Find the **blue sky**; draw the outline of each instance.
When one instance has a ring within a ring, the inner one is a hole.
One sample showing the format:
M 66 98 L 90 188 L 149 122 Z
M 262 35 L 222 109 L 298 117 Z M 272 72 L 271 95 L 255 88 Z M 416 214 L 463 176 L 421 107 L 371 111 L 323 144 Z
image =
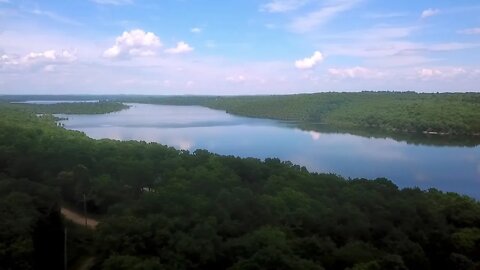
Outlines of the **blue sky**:
M 480 91 L 480 2 L 476 0 L 428 0 L 406 1 L 364 0 L 166 0 L 153 1 L 139 0 L 72 0 L 66 1 L 0 0 L 0 94 L 156 94 L 160 95 L 183 94 L 280 94 L 305 92 L 378 90 L 410 90 L 432 92 Z

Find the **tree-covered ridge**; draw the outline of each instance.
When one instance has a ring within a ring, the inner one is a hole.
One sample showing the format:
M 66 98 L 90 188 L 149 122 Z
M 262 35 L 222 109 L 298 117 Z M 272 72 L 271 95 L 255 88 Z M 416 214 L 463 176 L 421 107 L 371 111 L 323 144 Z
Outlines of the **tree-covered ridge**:
M 144 103 L 183 105 L 200 105 L 222 110 L 234 114 L 252 117 L 268 118 L 306 123 L 326 124 L 334 127 L 347 129 L 363 127 L 401 133 L 444 133 L 454 135 L 480 135 L 480 93 L 438 93 L 434 94 L 409 92 L 372 92 L 350 93 L 332 93 L 303 94 L 276 96 L 199 97 L 195 96 L 173 97 L 124 97 L 120 99 Z
M 267 118 L 298 122 L 300 126 L 324 124 L 340 130 L 358 130 L 362 128 L 373 129 L 390 133 L 412 133 L 447 134 L 455 136 L 465 136 L 480 135 L 480 93 L 426 93 L 404 92 L 371 92 L 349 93 L 328 92 L 328 93 L 265 96 L 152 96 L 130 95 L 80 96 L 0 96 L 0 100 L 9 101 L 42 100 L 88 100 L 95 99 L 116 102 L 129 102 L 171 105 L 198 105 L 226 111 L 230 113 L 250 117 Z
M 153 143 L 94 140 L 79 132 L 65 130 L 57 126 L 50 115 L 38 117 L 33 113 L 9 106 L 0 106 L 0 193 L 2 197 L 0 216 L 0 243 L 26 243 L 25 253 L 14 245 L 0 245 L 0 260 L 6 269 L 15 269 L 19 259 L 28 267 L 38 263 L 38 246 L 27 246 L 35 237 L 34 228 L 47 222 L 58 225 L 58 193 L 67 204 L 80 206 L 86 194 L 88 211 L 102 217 L 92 239 L 74 231 L 70 248 L 79 255 L 89 253 L 96 257 L 97 269 L 473 269 L 480 266 L 480 204 L 471 198 L 435 190 L 422 191 L 416 188 L 399 189 L 387 179 L 367 180 L 363 179 L 349 180 L 330 174 L 309 173 L 305 168 L 275 159 L 258 160 L 216 155 L 200 150 L 190 153 Z M 43 225 L 42 238 L 34 241 L 45 243 L 45 236 L 58 237 L 58 230 L 49 232 Z M 62 257 L 53 249 L 50 257 L 44 254 L 42 258 Z M 47 205 L 50 215 L 40 215 Z M 16 229 L 15 222 L 26 225 Z M 15 213 L 33 213 L 28 215 L 15 215 Z
M 226 110 L 231 113 L 255 117 L 260 117 L 307 122 L 323 123 L 339 127 L 364 127 L 375 128 L 392 131 L 407 132 L 433 132 L 453 134 L 480 134 L 480 94 L 429 94 L 407 93 L 385 93 L 366 92 L 362 93 L 327 93 L 284 96 L 220 98 L 208 103 L 211 107 Z
M 64 103 L 44 104 L 22 103 L 12 103 L 11 106 L 15 106 L 20 108 L 24 108 L 30 111 L 32 111 L 38 114 L 102 114 L 115 112 L 130 108 L 129 106 L 119 102 L 101 101 L 96 102 L 78 102 Z

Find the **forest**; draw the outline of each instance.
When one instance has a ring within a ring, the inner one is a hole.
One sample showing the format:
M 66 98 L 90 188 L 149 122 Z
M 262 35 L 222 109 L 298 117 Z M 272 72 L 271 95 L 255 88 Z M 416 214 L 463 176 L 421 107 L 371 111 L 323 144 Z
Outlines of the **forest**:
M 366 128 L 397 133 L 422 133 L 452 135 L 480 135 L 480 93 L 427 93 L 405 92 L 368 92 L 348 93 L 328 92 L 324 93 L 264 96 L 236 96 L 232 97 L 222 96 L 217 97 L 209 96 L 145 97 L 131 97 L 126 100 L 137 102 L 176 105 L 199 105 L 227 111 L 229 113 L 250 117 L 267 118 L 304 123 L 322 124 L 341 129 Z
M 131 141 L 95 140 L 78 131 L 69 131 L 59 126 L 51 114 L 37 115 L 39 111 L 34 107 L 0 103 L 0 264 L 2 269 L 63 269 L 64 255 L 64 228 L 69 228 L 67 263 L 71 270 L 84 257 L 94 258 L 95 269 L 372 269 L 478 269 L 480 265 L 480 203 L 472 198 L 453 193 L 445 193 L 435 189 L 423 190 L 413 187 L 401 189 L 387 179 L 345 179 L 334 174 L 312 173 L 303 167 L 274 158 L 262 160 L 218 155 L 203 150 L 181 151 L 160 144 Z M 478 108 L 477 96 L 447 95 L 418 97 L 419 104 L 439 98 L 438 104 L 462 104 L 455 116 L 470 129 L 476 132 L 477 122 L 462 116 L 478 114 L 478 110 L 467 113 L 464 108 Z M 62 219 L 60 208 L 65 205 L 80 211 L 85 199 L 88 212 L 101 222 L 95 230 L 89 230 Z M 312 115 L 335 119 L 335 108 L 327 113 L 318 112 L 294 115 L 299 119 Z M 240 111 L 248 97 L 227 99 L 230 107 Z M 258 102 L 267 104 L 279 102 L 284 97 L 263 97 Z M 203 102 L 211 104 L 228 104 L 222 99 L 216 101 L 206 98 Z M 291 117 L 286 102 L 284 119 Z M 316 99 L 299 96 L 298 102 Z M 397 99 L 389 99 L 392 104 L 401 104 Z M 407 99 L 411 94 L 399 94 Z M 362 96 L 367 105 L 369 99 Z
M 449 135 L 448 141 L 460 137 L 476 137 L 472 140 L 478 141 L 480 134 L 480 93 L 427 93 L 405 92 L 367 92 L 330 92 L 307 94 L 260 96 L 156 96 L 124 95 L 86 96 L 0 96 L 0 100 L 9 101 L 42 100 L 89 100 L 93 99 L 107 100 L 111 106 L 109 112 L 124 109 L 120 103 L 142 103 L 172 105 L 197 105 L 225 111 L 229 113 L 247 117 L 266 118 L 295 122 L 301 127 L 313 127 L 320 131 L 325 129 L 365 134 L 367 130 L 376 133 L 382 133 L 386 136 L 408 134 Z
M 119 102 L 99 101 L 97 102 L 79 102 L 67 103 L 63 102 L 51 104 L 18 103 L 10 103 L 9 106 L 13 106 L 35 112 L 37 114 L 101 114 L 110 113 L 130 108 L 129 106 Z

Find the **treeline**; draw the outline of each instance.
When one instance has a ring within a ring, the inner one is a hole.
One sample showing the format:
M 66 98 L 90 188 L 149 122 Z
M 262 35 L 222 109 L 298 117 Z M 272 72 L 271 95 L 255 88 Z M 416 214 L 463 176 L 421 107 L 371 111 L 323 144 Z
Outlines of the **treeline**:
M 51 116 L 39 116 L 16 107 L 0 105 L 0 265 L 6 269 L 59 269 L 63 256 L 58 245 L 62 241 L 58 209 L 61 201 L 80 208 L 85 194 L 88 211 L 102 217 L 92 239 L 81 238 L 81 233 L 72 233 L 76 241 L 68 243 L 77 257 L 85 253 L 95 256 L 97 269 L 472 269 L 480 266 L 480 203 L 468 197 L 433 190 L 423 191 L 417 188 L 400 189 L 387 179 L 365 180 L 346 180 L 336 175 L 309 173 L 305 168 L 275 159 L 258 160 L 216 155 L 203 150 L 191 153 L 152 143 L 90 139 L 80 132 L 64 130 L 56 125 Z M 44 249 L 43 243 L 51 237 L 53 248 Z
M 422 133 L 460 135 L 480 135 L 480 93 L 438 93 L 434 94 L 409 92 L 377 92 L 343 93 L 330 92 L 326 93 L 288 95 L 280 96 L 241 96 L 231 97 L 221 96 L 217 97 L 209 96 L 143 97 L 119 97 L 119 99 L 143 103 L 178 105 L 199 105 L 227 111 L 229 113 L 250 117 L 267 118 L 304 123 L 326 124 L 332 127 L 348 129 L 357 128 L 372 128 L 389 132 L 406 133 Z
M 226 110 L 231 113 L 253 117 L 261 117 L 293 121 L 322 123 L 333 126 L 346 128 L 357 127 L 377 128 L 390 131 L 422 133 L 427 132 L 432 132 L 452 134 L 467 134 L 471 135 L 480 133 L 480 94 L 422 94 L 409 92 L 401 93 L 375 92 L 364 92 L 362 93 L 327 93 L 280 96 L 218 98 L 207 103 L 209 107 Z
M 45 104 L 23 103 L 11 103 L 10 106 L 21 108 L 34 112 L 38 114 L 103 114 L 115 112 L 130 108 L 125 104 L 119 102 L 103 101 L 99 101 L 97 102 L 75 102 L 63 103 Z
M 438 135 L 465 136 L 480 135 L 480 93 L 427 93 L 405 92 L 371 92 L 349 93 L 328 92 L 324 93 L 288 95 L 258 96 L 151 96 L 129 95 L 83 96 L 0 96 L 0 100 L 11 101 L 40 100 L 57 100 L 61 99 L 84 100 L 94 99 L 107 100 L 114 102 L 129 102 L 172 105 L 198 105 L 226 111 L 230 113 L 250 117 L 267 118 L 298 122 L 300 126 L 310 126 L 322 124 L 339 130 L 360 130 L 361 128 L 382 131 L 392 134 L 409 133 Z

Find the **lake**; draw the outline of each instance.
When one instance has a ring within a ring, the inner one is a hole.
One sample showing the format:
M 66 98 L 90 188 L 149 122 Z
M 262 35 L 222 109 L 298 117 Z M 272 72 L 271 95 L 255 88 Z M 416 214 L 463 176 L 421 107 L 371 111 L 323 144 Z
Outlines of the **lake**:
M 425 189 L 433 187 L 445 191 L 453 191 L 480 199 L 480 146 L 466 147 L 415 145 L 390 139 L 368 138 L 349 134 L 327 133 L 300 130 L 289 124 L 278 121 L 234 116 L 224 112 L 196 106 L 175 106 L 136 104 L 129 104 L 132 108 L 115 113 L 100 115 L 60 115 L 69 119 L 62 122 L 67 129 L 78 130 L 95 139 L 106 138 L 121 140 L 138 140 L 150 142 L 156 142 L 185 150 L 205 149 L 218 154 L 260 158 L 274 157 L 307 167 L 310 171 L 332 173 L 351 178 L 370 178 L 385 177 L 393 181 L 400 187 L 418 187 Z

